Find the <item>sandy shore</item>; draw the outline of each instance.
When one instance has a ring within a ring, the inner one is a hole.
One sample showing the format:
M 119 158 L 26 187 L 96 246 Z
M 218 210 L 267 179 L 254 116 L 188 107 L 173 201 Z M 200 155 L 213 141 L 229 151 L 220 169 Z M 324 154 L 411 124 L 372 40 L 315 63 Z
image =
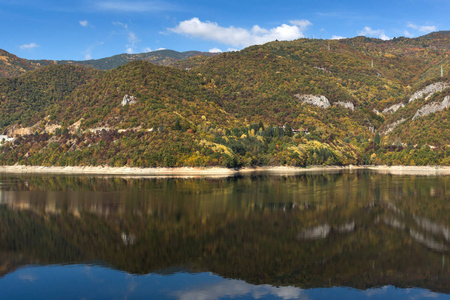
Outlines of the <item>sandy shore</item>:
M 450 175 L 450 166 L 368 166 L 363 168 L 374 171 L 382 174 L 403 175 Z
M 450 175 L 450 167 L 442 166 L 348 166 L 342 167 L 338 166 L 324 167 L 319 166 L 315 167 L 300 168 L 296 167 L 267 167 L 245 168 L 237 170 L 233 169 L 213 167 L 209 168 L 193 168 L 189 167 L 173 168 L 140 168 L 118 167 L 54 167 L 32 166 L 19 166 L 0 166 L 0 173 L 19 174 L 53 174 L 76 175 L 113 175 L 146 176 L 204 176 L 223 177 L 256 173 L 264 173 L 282 175 L 287 175 L 307 173 L 336 173 L 345 170 L 369 170 L 384 174 L 405 175 Z

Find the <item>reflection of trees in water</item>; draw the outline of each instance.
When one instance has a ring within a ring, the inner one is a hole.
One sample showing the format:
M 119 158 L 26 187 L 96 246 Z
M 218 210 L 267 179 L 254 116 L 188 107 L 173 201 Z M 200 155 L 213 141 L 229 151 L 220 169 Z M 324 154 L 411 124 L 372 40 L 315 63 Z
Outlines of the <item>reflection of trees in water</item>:
M 17 193 L 5 195 L 3 201 L 8 201 L 10 207 L 24 205 L 30 209 L 42 210 L 42 206 L 48 207 L 44 210 L 55 212 L 65 210 L 67 206 L 75 212 L 86 210 L 95 213 L 101 213 L 101 206 L 105 206 L 105 211 L 120 213 L 120 209 L 135 209 L 137 205 L 141 214 L 154 209 L 142 209 L 142 202 L 150 201 L 153 207 L 158 207 L 162 201 L 164 207 L 169 202 L 182 206 L 182 200 L 190 201 L 196 209 L 200 209 L 206 213 L 213 213 L 220 210 L 243 209 L 254 207 L 265 208 L 294 205 L 310 207 L 329 204 L 333 201 L 357 196 L 353 190 L 351 197 L 346 186 L 356 179 L 348 174 L 338 175 L 309 175 L 272 177 L 266 176 L 252 176 L 236 178 L 218 179 L 145 179 L 119 178 L 49 177 L 36 176 L 32 177 L 10 177 L 10 184 L 6 187 L 2 188 L 3 192 L 21 190 L 23 193 Z M 24 193 L 30 190 L 36 193 Z
M 445 291 L 450 284 L 449 268 L 442 264 L 442 255 L 448 258 L 448 221 L 442 211 L 449 212 L 446 196 L 449 178 L 439 178 L 387 176 L 367 173 L 343 174 L 334 175 L 265 176 L 219 179 L 143 179 L 63 177 L 14 177 L 2 178 L 14 183 L 0 191 L 0 203 L 6 204 L 0 210 L 0 251 L 26 257 L 28 262 L 57 263 L 101 261 L 120 269 L 135 273 L 144 273 L 181 265 L 200 271 L 212 271 L 228 277 L 244 279 L 251 282 L 312 287 L 327 285 L 343 285 L 365 288 L 376 285 L 393 284 L 398 286 L 415 285 Z M 423 207 L 423 202 L 429 205 L 421 211 L 414 206 Z M 379 189 L 379 199 L 373 192 Z M 8 259 L 4 258 L 2 265 L 7 265 Z M 428 280 L 432 274 L 437 280 Z

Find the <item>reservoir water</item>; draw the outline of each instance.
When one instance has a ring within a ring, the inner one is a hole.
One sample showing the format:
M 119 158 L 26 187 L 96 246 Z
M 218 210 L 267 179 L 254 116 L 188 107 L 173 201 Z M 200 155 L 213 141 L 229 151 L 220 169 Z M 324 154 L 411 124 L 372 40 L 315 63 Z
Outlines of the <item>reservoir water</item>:
M 7 175 L 0 175 L 0 299 L 430 299 L 450 299 L 450 176 L 404 176 L 384 175 L 366 171 L 354 171 L 283 176 L 265 175 L 222 178 L 157 178 Z

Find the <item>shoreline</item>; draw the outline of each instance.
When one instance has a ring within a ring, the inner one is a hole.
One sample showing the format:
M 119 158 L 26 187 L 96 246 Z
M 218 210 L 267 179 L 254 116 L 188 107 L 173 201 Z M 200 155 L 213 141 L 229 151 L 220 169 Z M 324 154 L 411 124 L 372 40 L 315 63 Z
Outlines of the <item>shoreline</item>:
M 54 166 L 50 167 L 38 166 L 25 166 L 16 165 L 12 166 L 0 166 L 0 174 L 43 174 L 66 175 L 88 175 L 103 176 L 108 175 L 115 176 L 119 175 L 134 176 L 161 176 L 166 177 L 193 176 L 226 177 L 240 175 L 248 175 L 252 174 L 265 173 L 273 175 L 293 175 L 307 173 L 332 173 L 344 171 L 363 170 L 367 170 L 374 171 L 381 174 L 404 175 L 450 175 L 450 166 L 351 166 L 313 166 L 304 168 L 298 167 L 275 166 L 244 168 L 238 170 L 219 167 L 189 167 L 167 168 L 141 168 L 119 167 L 92 167 L 74 166 L 60 167 Z

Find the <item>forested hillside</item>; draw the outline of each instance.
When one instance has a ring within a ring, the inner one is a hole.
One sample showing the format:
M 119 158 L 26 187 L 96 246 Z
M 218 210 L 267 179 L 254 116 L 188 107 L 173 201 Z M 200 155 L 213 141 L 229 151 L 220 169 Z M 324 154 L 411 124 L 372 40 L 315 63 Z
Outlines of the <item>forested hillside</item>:
M 18 57 L 1 49 L 0 50 L 0 77 L 12 77 L 20 75 L 28 71 L 33 70 L 39 67 L 40 65 L 36 63 Z
M 83 61 L 65 60 L 58 61 L 40 60 L 36 60 L 32 62 L 42 65 L 55 64 L 63 64 L 78 65 L 95 68 L 101 70 L 111 70 L 132 61 L 147 61 L 157 65 L 169 66 L 194 57 L 211 57 L 217 54 L 194 51 L 179 52 L 172 50 L 159 50 L 150 52 L 138 54 L 122 54 L 100 59 L 92 59 Z
M 8 52 L 0 49 L 0 77 L 14 77 L 36 69 L 42 66 L 57 65 L 74 65 L 94 68 L 100 70 L 110 70 L 118 67 L 130 62 L 137 61 L 147 61 L 157 65 L 172 66 L 184 69 L 193 67 L 204 62 L 204 60 L 218 54 L 205 52 L 193 51 L 179 52 L 171 50 L 160 50 L 138 54 L 121 54 L 100 59 L 93 59 L 81 61 L 73 60 L 49 60 L 45 59 L 39 60 L 26 60 Z
M 27 127 L 43 119 L 48 115 L 44 114 L 54 105 L 58 107 L 63 99 L 73 92 L 77 88 L 85 84 L 99 73 L 98 71 L 91 69 L 74 66 L 46 66 L 32 72 L 27 73 L 23 76 L 11 78 L 0 78 L 0 92 L 1 98 L 0 107 L 1 111 L 0 128 L 4 128 L 10 125 L 20 125 Z
M 161 57 L 174 57 L 173 61 L 156 60 L 172 67 L 156 65 L 145 61 L 135 61 L 106 72 L 79 66 L 60 65 L 43 67 L 15 78 L 1 79 L 0 92 L 1 121 L 0 132 L 17 139 L 1 147 L 0 164 L 60 165 L 167 166 L 222 166 L 233 167 L 263 165 L 291 165 L 295 166 L 363 164 L 450 165 L 450 77 L 449 72 L 450 32 L 437 32 L 415 39 L 399 38 L 387 41 L 362 37 L 339 40 L 302 39 L 290 42 L 273 42 L 211 57 L 194 53 L 160 52 Z M 89 66 L 105 69 L 112 64 L 123 62 L 122 55 Z

